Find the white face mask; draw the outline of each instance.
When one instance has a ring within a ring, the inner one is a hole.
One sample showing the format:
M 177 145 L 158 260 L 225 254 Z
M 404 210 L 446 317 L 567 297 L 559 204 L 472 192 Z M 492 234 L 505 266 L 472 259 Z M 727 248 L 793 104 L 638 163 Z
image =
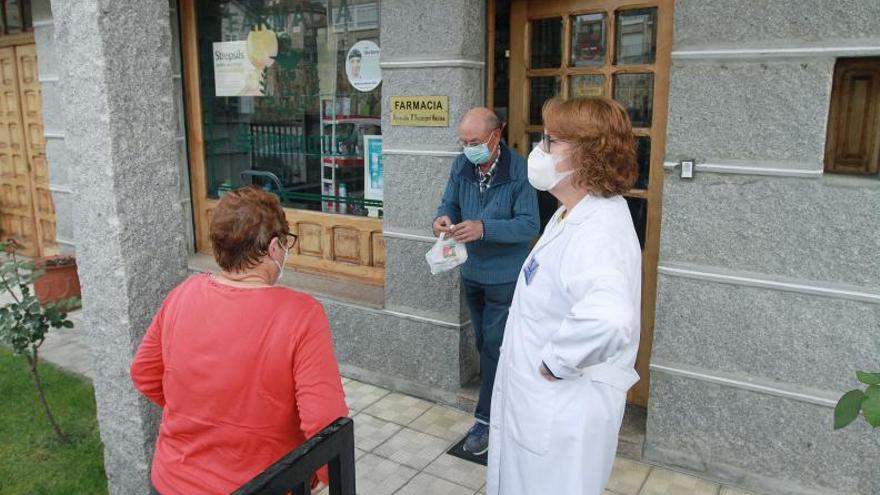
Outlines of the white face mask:
M 284 253 L 283 261 L 284 262 L 280 263 L 272 257 L 272 259 L 278 268 L 278 274 L 275 280 L 272 285 L 277 285 L 281 279 L 289 252 L 289 248 L 285 248 Z
M 573 173 L 572 170 L 561 172 L 557 171 L 556 166 L 560 161 L 560 158 L 546 152 L 538 145 L 533 149 L 528 158 L 528 165 L 527 169 L 529 182 L 535 189 L 543 191 L 549 191 L 556 187 L 560 182 Z

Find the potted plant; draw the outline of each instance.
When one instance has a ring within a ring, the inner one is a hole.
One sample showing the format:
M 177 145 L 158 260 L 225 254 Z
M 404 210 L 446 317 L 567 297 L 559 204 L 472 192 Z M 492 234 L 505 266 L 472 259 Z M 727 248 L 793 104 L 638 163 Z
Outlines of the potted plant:
M 34 291 L 39 302 L 44 305 L 50 303 L 81 296 L 81 290 L 77 272 L 77 267 L 75 257 L 70 255 L 58 255 L 40 258 L 35 261 L 35 268 L 45 273 L 34 281 Z
M 25 357 L 43 410 L 59 441 L 65 441 L 65 436 L 50 410 L 38 371 L 39 349 L 43 343 L 50 328 L 70 328 L 74 326 L 67 313 L 70 309 L 79 305 L 79 299 L 75 297 L 42 304 L 30 290 L 30 285 L 39 280 L 45 273 L 41 270 L 36 268 L 35 264 L 21 259 L 15 254 L 16 242 L 11 240 L 0 243 L 0 252 L 3 258 L 0 268 L 0 290 L 6 291 L 13 301 L 0 307 L 0 341 L 10 346 L 15 353 Z

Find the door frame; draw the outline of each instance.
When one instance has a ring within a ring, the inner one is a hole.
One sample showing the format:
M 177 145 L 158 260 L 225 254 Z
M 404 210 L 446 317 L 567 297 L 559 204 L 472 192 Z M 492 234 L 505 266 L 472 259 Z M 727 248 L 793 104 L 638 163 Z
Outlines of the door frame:
M 648 189 L 631 191 L 624 196 L 645 199 L 648 207 L 643 256 L 642 275 L 641 339 L 635 367 L 642 379 L 628 393 L 628 402 L 642 406 L 647 405 L 649 386 L 649 368 L 652 345 L 656 303 L 657 271 L 659 256 L 666 137 L 673 24 L 674 0 L 544 0 L 538 1 L 510 0 L 510 60 L 509 139 L 511 146 L 522 154 L 528 153 L 528 97 L 527 56 L 528 20 L 561 16 L 565 17 L 589 12 L 627 10 L 651 7 L 657 7 L 657 32 L 655 64 L 647 66 L 603 66 L 602 70 L 605 75 L 605 95 L 611 95 L 612 74 L 648 70 L 654 74 L 653 113 L 650 131 L 636 133 L 651 137 L 651 150 Z M 487 105 L 492 109 L 494 102 L 494 43 L 496 0 L 488 0 L 487 16 L 488 26 L 486 94 Z M 569 95 L 570 22 L 563 25 L 563 56 L 561 74 L 561 94 Z M 611 58 L 615 48 L 615 23 L 610 17 L 607 22 L 607 57 Z M 515 60 L 514 54 L 522 54 L 521 58 Z

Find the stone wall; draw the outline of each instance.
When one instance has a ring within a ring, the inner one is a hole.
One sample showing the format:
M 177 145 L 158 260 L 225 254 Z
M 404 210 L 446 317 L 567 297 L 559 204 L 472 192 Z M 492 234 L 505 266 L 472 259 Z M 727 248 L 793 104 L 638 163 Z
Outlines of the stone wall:
M 159 416 L 157 409 L 133 389 L 129 375 L 130 361 L 146 329 L 165 295 L 186 276 L 187 234 L 181 200 L 179 146 L 172 60 L 171 12 L 167 1 L 113 2 L 94 0 L 52 0 L 56 46 L 64 46 L 64 57 L 58 57 L 59 82 L 64 103 L 64 162 L 71 183 L 73 228 L 83 297 L 83 318 L 88 334 L 100 431 L 104 446 L 104 461 L 111 494 L 148 493 L 149 468 Z
M 880 494 L 875 460 L 880 457 L 880 438 L 861 423 L 842 431 L 832 432 L 833 406 L 842 392 L 856 387 L 855 369 L 877 369 L 880 352 L 880 270 L 876 261 L 880 247 L 880 179 L 823 175 L 823 161 L 834 64 L 838 56 L 880 56 L 880 3 L 854 0 L 839 2 L 680 0 L 676 3 L 661 248 L 645 458 L 654 462 L 681 467 L 733 483 L 772 493 L 845 493 Z M 673 165 L 683 158 L 694 158 L 698 167 L 694 181 L 681 180 Z

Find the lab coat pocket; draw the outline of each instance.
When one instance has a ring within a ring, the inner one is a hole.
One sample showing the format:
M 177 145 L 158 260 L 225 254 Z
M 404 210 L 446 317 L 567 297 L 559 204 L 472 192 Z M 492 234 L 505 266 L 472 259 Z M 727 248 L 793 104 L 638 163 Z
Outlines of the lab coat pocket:
M 512 436 L 516 443 L 527 450 L 537 455 L 545 455 L 549 450 L 556 401 L 559 392 L 558 388 L 560 383 L 549 382 L 539 375 L 536 365 L 532 377 L 519 369 L 509 368 L 509 393 L 507 397 L 508 411 L 507 422 L 510 426 Z

